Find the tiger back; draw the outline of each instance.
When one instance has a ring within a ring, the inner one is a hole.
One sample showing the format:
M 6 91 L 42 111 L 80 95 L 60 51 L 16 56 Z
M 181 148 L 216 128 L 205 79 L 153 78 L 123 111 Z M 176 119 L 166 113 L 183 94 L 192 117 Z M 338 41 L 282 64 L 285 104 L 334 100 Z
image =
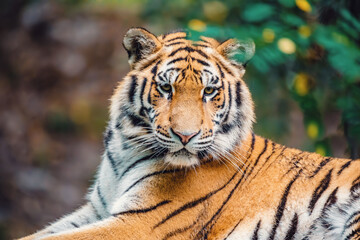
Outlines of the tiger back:
M 142 28 L 133 28 L 127 32 L 123 44 L 128 53 L 131 70 L 119 84 L 111 100 L 110 119 L 104 140 L 105 150 L 96 180 L 87 197 L 87 202 L 82 208 L 52 224 L 43 230 L 24 239 L 333 239 L 360 239 L 360 161 L 326 157 L 285 147 L 258 136 L 251 131 L 255 117 L 252 98 L 243 78 L 246 63 L 254 53 L 254 45 L 250 42 L 242 42 L 231 39 L 222 43 L 210 38 L 202 37 L 200 41 L 192 42 L 184 32 L 177 32 L 157 37 Z

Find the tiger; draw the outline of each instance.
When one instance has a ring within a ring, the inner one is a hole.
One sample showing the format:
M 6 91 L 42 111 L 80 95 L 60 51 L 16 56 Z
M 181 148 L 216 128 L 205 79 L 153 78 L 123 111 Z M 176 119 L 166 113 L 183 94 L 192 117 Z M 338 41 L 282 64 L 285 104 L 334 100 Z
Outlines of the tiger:
M 350 240 L 360 239 L 360 161 L 328 157 L 287 147 L 255 134 L 252 129 L 255 120 L 254 105 L 249 89 L 243 79 L 246 65 L 255 53 L 255 44 L 250 41 L 231 39 L 221 42 L 209 37 L 201 37 L 197 40 L 192 39 L 188 32 L 179 31 L 157 36 L 142 28 L 130 28 L 123 39 L 123 45 L 128 54 L 130 71 L 118 84 L 111 99 L 109 122 L 104 135 L 104 153 L 95 180 L 86 197 L 86 202 L 82 207 L 38 232 L 22 239 L 52 239 L 212 239 L 299 239 L 303 240 L 336 239 Z

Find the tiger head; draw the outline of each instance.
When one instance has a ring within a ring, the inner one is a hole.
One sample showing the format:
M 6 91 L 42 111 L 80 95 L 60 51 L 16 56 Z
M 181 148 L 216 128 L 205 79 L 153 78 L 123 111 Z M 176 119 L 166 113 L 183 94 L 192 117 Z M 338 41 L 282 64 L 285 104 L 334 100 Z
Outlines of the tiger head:
M 130 148 L 136 152 L 149 151 L 155 156 L 161 156 L 165 163 L 175 166 L 193 166 L 210 157 L 215 159 L 225 156 L 244 140 L 251 132 L 254 117 L 253 102 L 249 91 L 242 78 L 245 72 L 244 64 L 254 53 L 254 44 L 231 39 L 221 43 L 211 38 L 203 37 L 197 43 L 187 39 L 187 32 L 177 32 L 157 37 L 146 30 L 141 28 L 132 28 L 125 35 L 123 44 L 128 54 L 131 70 L 119 85 L 112 98 L 111 111 L 111 122 L 122 143 L 122 148 Z M 237 60 L 239 56 L 244 60 Z

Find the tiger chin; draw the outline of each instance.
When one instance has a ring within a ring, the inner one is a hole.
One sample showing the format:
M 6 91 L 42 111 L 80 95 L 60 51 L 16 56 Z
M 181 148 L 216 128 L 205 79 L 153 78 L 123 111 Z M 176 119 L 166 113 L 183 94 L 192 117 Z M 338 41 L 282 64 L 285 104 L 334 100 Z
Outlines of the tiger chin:
M 95 181 L 86 198 L 86 202 L 81 208 L 53 223 L 44 229 L 23 239 L 247 239 L 360 239 L 360 160 L 330 158 L 286 147 L 258 136 L 251 131 L 255 117 L 252 98 L 246 85 L 242 79 L 247 61 L 253 56 L 255 48 L 252 42 L 231 39 L 221 43 L 211 38 L 203 37 L 198 41 L 191 41 L 185 32 L 177 32 L 156 36 L 142 28 L 132 28 L 125 35 L 123 44 L 129 56 L 130 71 L 119 84 L 111 100 L 110 119 L 104 138 L 105 151 Z

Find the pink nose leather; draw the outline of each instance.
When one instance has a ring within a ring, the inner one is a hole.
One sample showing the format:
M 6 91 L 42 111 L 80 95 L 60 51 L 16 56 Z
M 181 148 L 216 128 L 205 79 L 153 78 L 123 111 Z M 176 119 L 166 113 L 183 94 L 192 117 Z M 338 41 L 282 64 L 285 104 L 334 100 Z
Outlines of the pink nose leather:
M 173 131 L 180 139 L 184 146 L 185 145 L 190 141 L 190 139 L 196 135 L 198 134 L 195 132 L 188 135 L 181 134 L 180 132 L 174 131 Z

